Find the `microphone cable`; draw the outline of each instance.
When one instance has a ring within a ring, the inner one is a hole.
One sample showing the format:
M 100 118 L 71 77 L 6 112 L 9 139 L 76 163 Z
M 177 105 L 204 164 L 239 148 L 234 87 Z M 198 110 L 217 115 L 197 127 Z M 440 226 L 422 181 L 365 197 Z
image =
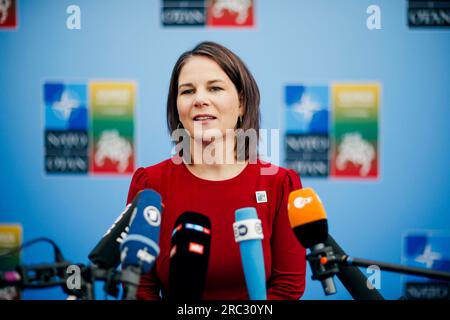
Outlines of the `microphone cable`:
M 54 258 L 55 262 L 63 262 L 64 260 L 63 254 L 57 244 L 52 240 L 48 238 L 44 237 L 39 237 L 26 242 L 21 245 L 11 249 L 7 251 L 0 254 L 0 259 L 3 259 L 16 253 L 21 251 L 27 247 L 28 247 L 37 243 L 43 242 L 47 242 L 48 243 L 53 247 L 54 253 Z

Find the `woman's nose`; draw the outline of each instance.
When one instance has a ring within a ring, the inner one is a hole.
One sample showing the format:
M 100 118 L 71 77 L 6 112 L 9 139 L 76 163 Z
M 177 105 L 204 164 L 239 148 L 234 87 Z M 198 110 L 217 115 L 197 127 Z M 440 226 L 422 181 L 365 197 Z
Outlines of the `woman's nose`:
M 195 107 L 200 107 L 205 106 L 209 104 L 209 99 L 207 91 L 202 89 L 198 89 L 195 93 L 194 99 L 193 103 Z

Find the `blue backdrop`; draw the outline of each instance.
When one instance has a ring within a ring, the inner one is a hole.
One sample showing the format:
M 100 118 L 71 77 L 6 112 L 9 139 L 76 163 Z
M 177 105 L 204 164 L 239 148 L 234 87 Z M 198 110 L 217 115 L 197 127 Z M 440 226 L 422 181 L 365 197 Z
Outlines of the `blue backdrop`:
M 60 81 L 103 79 L 133 80 L 138 83 L 135 119 L 136 166 L 147 166 L 158 162 L 170 156 L 170 142 L 166 132 L 165 105 L 171 68 L 180 54 L 203 40 L 217 41 L 234 50 L 249 66 L 261 89 L 262 128 L 284 128 L 283 86 L 288 83 L 327 84 L 331 81 L 379 81 L 382 85 L 380 128 L 381 179 L 377 182 L 343 181 L 303 179 L 303 184 L 314 188 L 320 195 L 328 213 L 331 232 L 343 248 L 354 256 L 400 263 L 402 233 L 415 229 L 450 230 L 449 206 L 450 172 L 450 31 L 443 29 L 426 29 L 412 30 L 407 27 L 407 2 L 387 0 L 308 1 L 304 0 L 257 1 L 255 7 L 256 27 L 251 29 L 163 28 L 160 22 L 160 1 L 128 1 L 108 0 L 44 1 L 22 0 L 19 4 L 19 29 L 15 31 L 0 31 L 0 113 L 1 180 L 0 222 L 22 223 L 25 241 L 40 236 L 50 237 L 60 245 L 67 259 L 77 262 L 87 262 L 87 254 L 123 209 L 131 176 L 46 176 L 44 169 L 43 110 L 43 84 L 47 79 Z M 390 273 L 382 273 L 381 292 L 386 298 L 395 299 L 401 295 L 401 276 Z M 25 250 L 22 256 L 24 263 L 51 261 L 53 252 L 42 243 Z M 309 281 L 310 270 L 304 299 L 349 299 L 349 295 L 339 283 L 337 296 L 325 298 L 319 283 Z M 67 30 L 66 25 L 66 7 L 75 3 L 81 7 L 81 30 Z M 371 3 L 381 7 L 382 30 L 368 30 L 366 26 L 367 8 Z M 60 288 L 42 291 L 26 291 L 25 299 L 65 298 Z

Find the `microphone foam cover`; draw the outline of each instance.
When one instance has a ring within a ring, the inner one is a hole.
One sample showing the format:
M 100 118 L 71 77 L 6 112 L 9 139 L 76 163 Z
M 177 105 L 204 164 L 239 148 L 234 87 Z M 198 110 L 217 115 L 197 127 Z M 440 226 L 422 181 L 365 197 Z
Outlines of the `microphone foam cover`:
M 288 206 L 288 214 L 290 223 L 297 238 L 304 248 L 310 248 L 315 245 L 326 241 L 328 236 L 328 224 L 325 210 L 319 197 L 312 188 L 305 188 L 293 191 L 289 194 Z

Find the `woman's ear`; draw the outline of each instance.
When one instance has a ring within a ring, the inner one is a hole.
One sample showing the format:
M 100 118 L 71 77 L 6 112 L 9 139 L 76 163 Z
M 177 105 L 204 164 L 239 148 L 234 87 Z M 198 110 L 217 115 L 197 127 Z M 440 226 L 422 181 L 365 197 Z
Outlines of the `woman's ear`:
M 243 117 L 245 113 L 245 108 L 241 105 L 239 108 L 239 116 Z

